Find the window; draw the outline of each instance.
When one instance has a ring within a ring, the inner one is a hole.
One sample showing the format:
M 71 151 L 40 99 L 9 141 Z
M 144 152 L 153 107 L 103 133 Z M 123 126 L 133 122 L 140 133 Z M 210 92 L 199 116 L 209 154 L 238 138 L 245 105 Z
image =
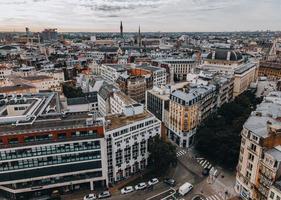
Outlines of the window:
M 250 149 L 253 150 L 255 153 L 256 149 L 256 145 L 252 143 L 251 142 Z
M 248 159 L 251 161 L 255 160 L 254 159 L 254 155 L 253 155 L 250 153 L 249 152 Z

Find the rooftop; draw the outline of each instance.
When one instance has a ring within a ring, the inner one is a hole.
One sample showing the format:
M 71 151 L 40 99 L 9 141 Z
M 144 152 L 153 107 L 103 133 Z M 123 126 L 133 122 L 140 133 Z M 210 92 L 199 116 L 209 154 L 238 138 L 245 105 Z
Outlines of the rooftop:
M 279 103 L 274 101 L 271 101 L 267 99 L 257 106 L 256 110 L 252 112 L 250 117 L 247 120 L 244 125 L 245 128 L 251 131 L 258 136 L 264 138 L 268 137 L 268 132 L 267 125 L 268 127 L 268 122 L 273 126 L 281 126 L 281 122 L 279 119 L 281 116 L 281 107 Z
M 195 100 L 197 101 L 204 97 L 206 95 L 214 91 L 215 91 L 216 87 L 213 85 L 203 86 L 199 85 L 197 86 L 191 86 L 188 91 L 177 90 L 172 93 L 172 95 L 186 102 L 192 101 Z
M 36 87 L 30 85 L 24 84 L 17 84 L 19 85 L 8 86 L 0 87 L 0 93 L 4 93 L 16 91 L 20 91 L 34 88 Z
M 143 121 L 141 120 L 147 119 L 155 116 L 153 115 L 147 111 L 144 111 L 143 113 L 136 115 L 130 116 L 118 115 L 114 115 L 108 116 L 107 115 L 106 120 L 110 122 L 106 127 L 107 132 L 108 131 L 123 127 L 138 121 Z
M 272 156 L 275 160 L 280 161 L 281 161 L 281 146 L 280 145 L 273 148 L 266 151 L 266 153 Z
M 156 67 L 151 65 L 145 64 L 141 64 L 143 65 L 137 65 L 136 68 L 144 69 L 149 71 L 154 72 L 161 70 L 165 70 L 165 69 L 158 67 Z
M 255 67 L 257 65 L 254 63 L 247 63 L 243 65 L 235 70 L 235 74 L 242 74 L 250 69 Z
M 86 114 L 72 114 L 62 118 L 63 117 L 56 116 L 58 117 L 52 117 L 52 118 L 48 120 L 44 119 L 40 119 L 36 120 L 33 124 L 22 125 L 18 126 L 9 124 L 10 125 L 0 125 L 0 135 L 9 135 L 29 133 L 37 133 L 44 132 L 44 133 L 52 131 L 56 131 L 60 130 L 71 129 L 84 128 L 89 127 L 86 123 L 86 119 L 91 118 Z M 97 126 L 102 126 L 102 122 L 98 121 L 97 121 L 92 125 Z

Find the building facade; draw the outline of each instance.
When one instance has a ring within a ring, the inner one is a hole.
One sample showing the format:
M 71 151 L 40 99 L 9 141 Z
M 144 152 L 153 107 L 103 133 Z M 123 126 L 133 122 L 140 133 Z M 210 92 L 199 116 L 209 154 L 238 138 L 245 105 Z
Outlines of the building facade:
M 107 143 L 108 171 L 108 175 L 109 183 L 114 183 L 127 178 L 136 173 L 146 168 L 148 160 L 148 143 L 149 139 L 155 136 L 160 136 L 161 130 L 161 122 L 154 116 L 150 113 L 145 110 L 144 112 L 136 115 L 130 116 L 126 116 L 114 115 L 106 117 L 107 125 L 105 129 L 105 136 Z
M 107 186 L 108 182 L 107 173 L 107 165 L 106 142 L 104 138 L 104 132 L 103 121 L 94 120 L 86 114 L 81 113 L 68 115 L 62 112 L 57 96 L 53 93 L 40 94 L 25 96 L 11 96 L 4 98 L 7 100 L 0 114 L 0 187 L 1 193 L 9 199 L 25 199 L 34 198 L 44 195 L 49 195 L 56 190 L 61 194 L 84 187 L 92 190 L 96 187 L 101 186 Z
M 269 192 L 271 187 L 281 177 L 281 136 L 280 132 L 281 128 L 280 118 L 281 114 L 280 109 L 281 92 L 271 92 L 264 100 L 251 115 L 245 123 L 241 135 L 242 135 L 239 160 L 237 167 L 236 182 L 235 188 L 242 198 L 245 199 L 263 200 L 271 196 Z

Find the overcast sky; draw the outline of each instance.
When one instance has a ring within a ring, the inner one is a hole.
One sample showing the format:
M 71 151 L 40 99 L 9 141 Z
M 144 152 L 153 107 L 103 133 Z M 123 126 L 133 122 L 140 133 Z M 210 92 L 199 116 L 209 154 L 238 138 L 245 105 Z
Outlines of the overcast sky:
M 142 31 L 225 31 L 272 30 L 281 30 L 281 0 L 0 0 L 0 31 L 24 31 L 24 27 L 28 26 L 33 31 L 38 31 L 44 28 L 56 28 L 60 31 L 110 31 L 114 32 L 119 31 L 120 20 L 123 20 L 124 31 L 137 31 L 140 23 Z

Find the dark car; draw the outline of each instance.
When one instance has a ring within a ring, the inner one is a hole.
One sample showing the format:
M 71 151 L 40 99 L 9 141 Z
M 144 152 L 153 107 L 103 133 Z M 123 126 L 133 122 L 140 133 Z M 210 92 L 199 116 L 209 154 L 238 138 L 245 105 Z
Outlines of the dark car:
M 169 186 L 174 187 L 176 185 L 176 181 L 174 179 L 170 178 L 165 178 L 163 182 Z
M 210 171 L 208 168 L 204 168 L 202 172 L 203 177 L 204 176 L 208 176 Z

